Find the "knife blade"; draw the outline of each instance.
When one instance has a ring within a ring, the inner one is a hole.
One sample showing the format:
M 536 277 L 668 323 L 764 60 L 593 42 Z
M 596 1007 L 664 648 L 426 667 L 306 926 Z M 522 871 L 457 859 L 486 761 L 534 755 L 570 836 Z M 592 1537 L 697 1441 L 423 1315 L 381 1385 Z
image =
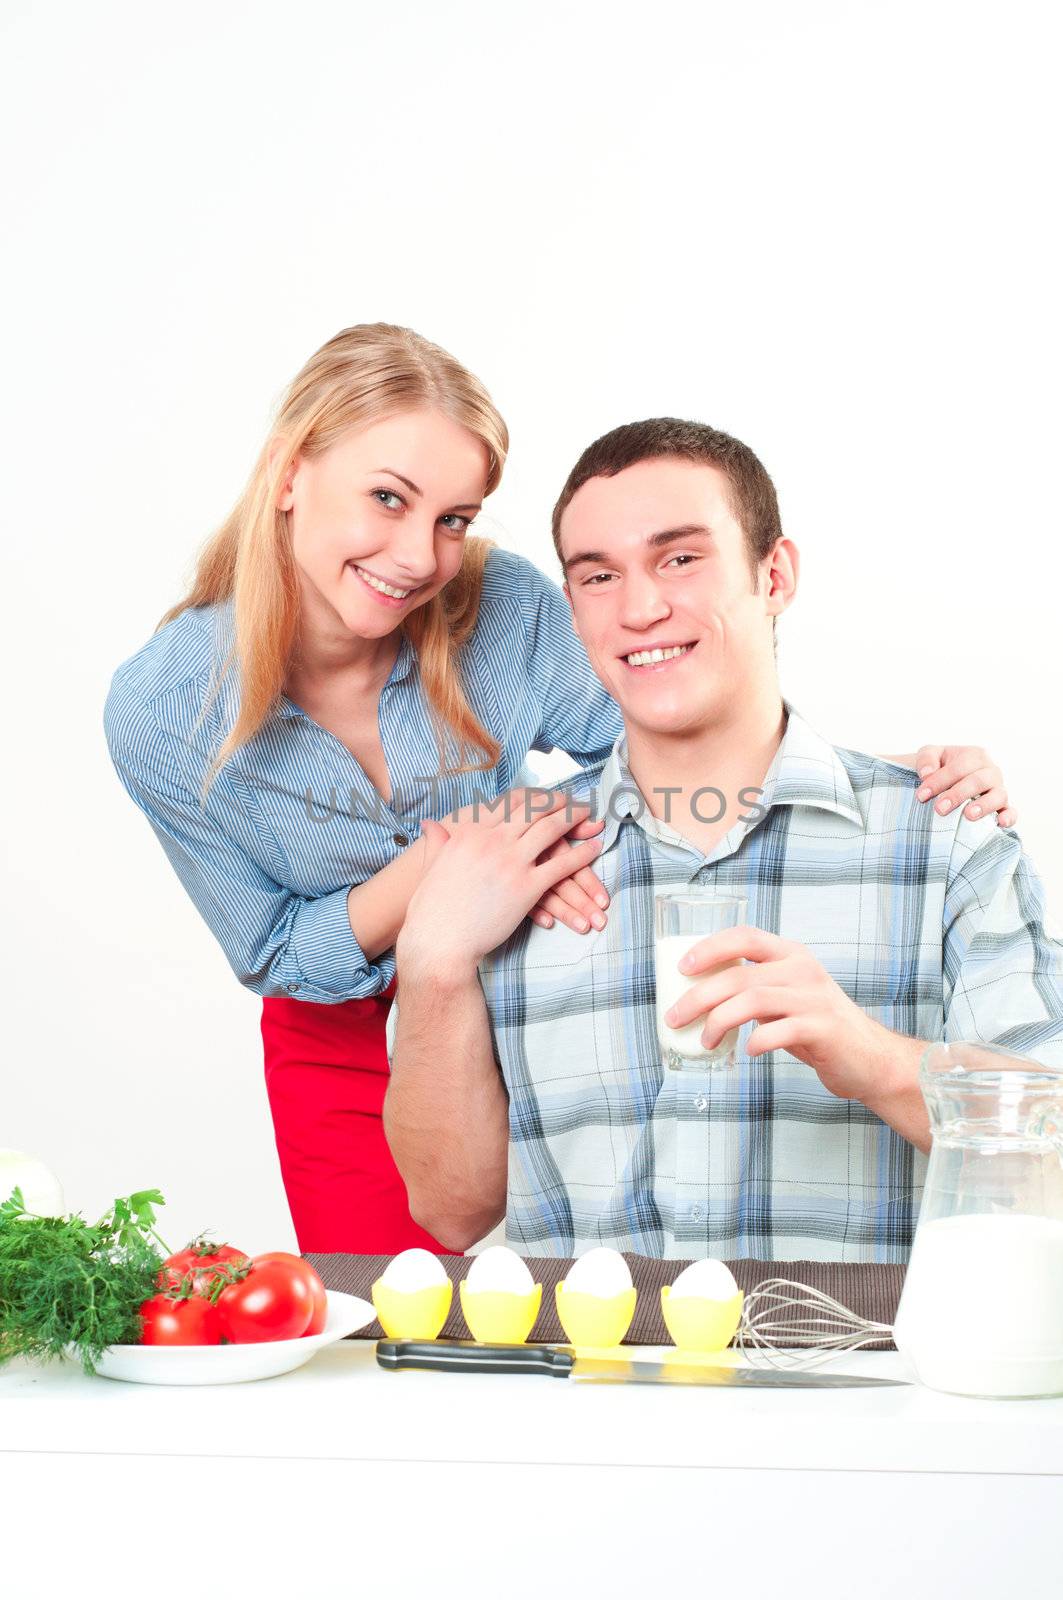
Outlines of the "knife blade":
M 377 1364 L 388 1370 L 421 1369 L 433 1371 L 548 1375 L 587 1382 L 746 1388 L 836 1389 L 908 1386 L 904 1380 L 861 1376 L 658 1361 L 584 1357 L 567 1346 L 489 1345 L 467 1340 L 384 1340 L 376 1343 Z

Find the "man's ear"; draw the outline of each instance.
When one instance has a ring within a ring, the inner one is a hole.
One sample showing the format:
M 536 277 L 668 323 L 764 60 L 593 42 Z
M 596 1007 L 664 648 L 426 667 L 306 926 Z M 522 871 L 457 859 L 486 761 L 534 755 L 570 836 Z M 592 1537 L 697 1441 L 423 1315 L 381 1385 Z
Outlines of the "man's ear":
M 765 602 L 767 615 L 779 616 L 789 607 L 796 595 L 799 579 L 800 557 L 798 547 L 789 538 L 780 538 L 764 564 L 765 582 Z
M 301 459 L 296 455 L 292 460 L 277 493 L 276 508 L 288 512 L 292 507 L 294 498 L 293 489 L 293 480 Z M 268 473 L 271 479 L 276 471 L 281 457 L 286 453 L 288 442 L 281 436 L 275 436 L 270 442 L 267 452 Z

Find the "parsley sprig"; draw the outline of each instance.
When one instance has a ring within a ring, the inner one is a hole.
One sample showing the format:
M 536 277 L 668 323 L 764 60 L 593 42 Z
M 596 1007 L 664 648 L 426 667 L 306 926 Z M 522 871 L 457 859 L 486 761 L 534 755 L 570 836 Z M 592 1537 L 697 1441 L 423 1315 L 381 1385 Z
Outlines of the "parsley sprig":
M 18 1354 L 46 1362 L 59 1357 L 70 1347 L 87 1373 L 94 1373 L 101 1354 L 109 1345 L 140 1342 L 139 1305 L 156 1292 L 155 1281 L 164 1256 L 172 1252 L 155 1230 L 155 1208 L 166 1202 L 157 1188 L 116 1199 L 112 1208 L 94 1225 L 79 1215 L 43 1217 L 28 1212 L 20 1188 L 0 1205 L 0 1364 Z

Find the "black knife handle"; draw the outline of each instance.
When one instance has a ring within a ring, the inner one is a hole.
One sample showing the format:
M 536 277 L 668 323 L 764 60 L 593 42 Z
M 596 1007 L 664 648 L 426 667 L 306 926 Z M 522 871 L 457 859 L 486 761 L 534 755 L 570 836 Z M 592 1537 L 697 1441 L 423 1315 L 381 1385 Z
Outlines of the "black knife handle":
M 427 1341 L 382 1339 L 376 1344 L 377 1363 L 388 1370 L 416 1368 L 438 1371 L 487 1373 L 538 1374 L 569 1377 L 574 1364 L 573 1351 L 564 1348 L 508 1344 L 482 1344 L 469 1340 L 441 1340 Z

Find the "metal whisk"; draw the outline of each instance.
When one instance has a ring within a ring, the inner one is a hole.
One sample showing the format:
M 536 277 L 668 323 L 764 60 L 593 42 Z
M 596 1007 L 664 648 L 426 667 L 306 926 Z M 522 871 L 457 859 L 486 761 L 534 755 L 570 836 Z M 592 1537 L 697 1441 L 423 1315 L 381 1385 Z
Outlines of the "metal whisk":
M 746 1295 L 735 1343 L 746 1352 L 751 1363 L 786 1369 L 815 1367 L 841 1354 L 892 1335 L 892 1326 L 861 1318 L 835 1299 L 813 1287 L 783 1278 L 770 1278 L 760 1283 Z

